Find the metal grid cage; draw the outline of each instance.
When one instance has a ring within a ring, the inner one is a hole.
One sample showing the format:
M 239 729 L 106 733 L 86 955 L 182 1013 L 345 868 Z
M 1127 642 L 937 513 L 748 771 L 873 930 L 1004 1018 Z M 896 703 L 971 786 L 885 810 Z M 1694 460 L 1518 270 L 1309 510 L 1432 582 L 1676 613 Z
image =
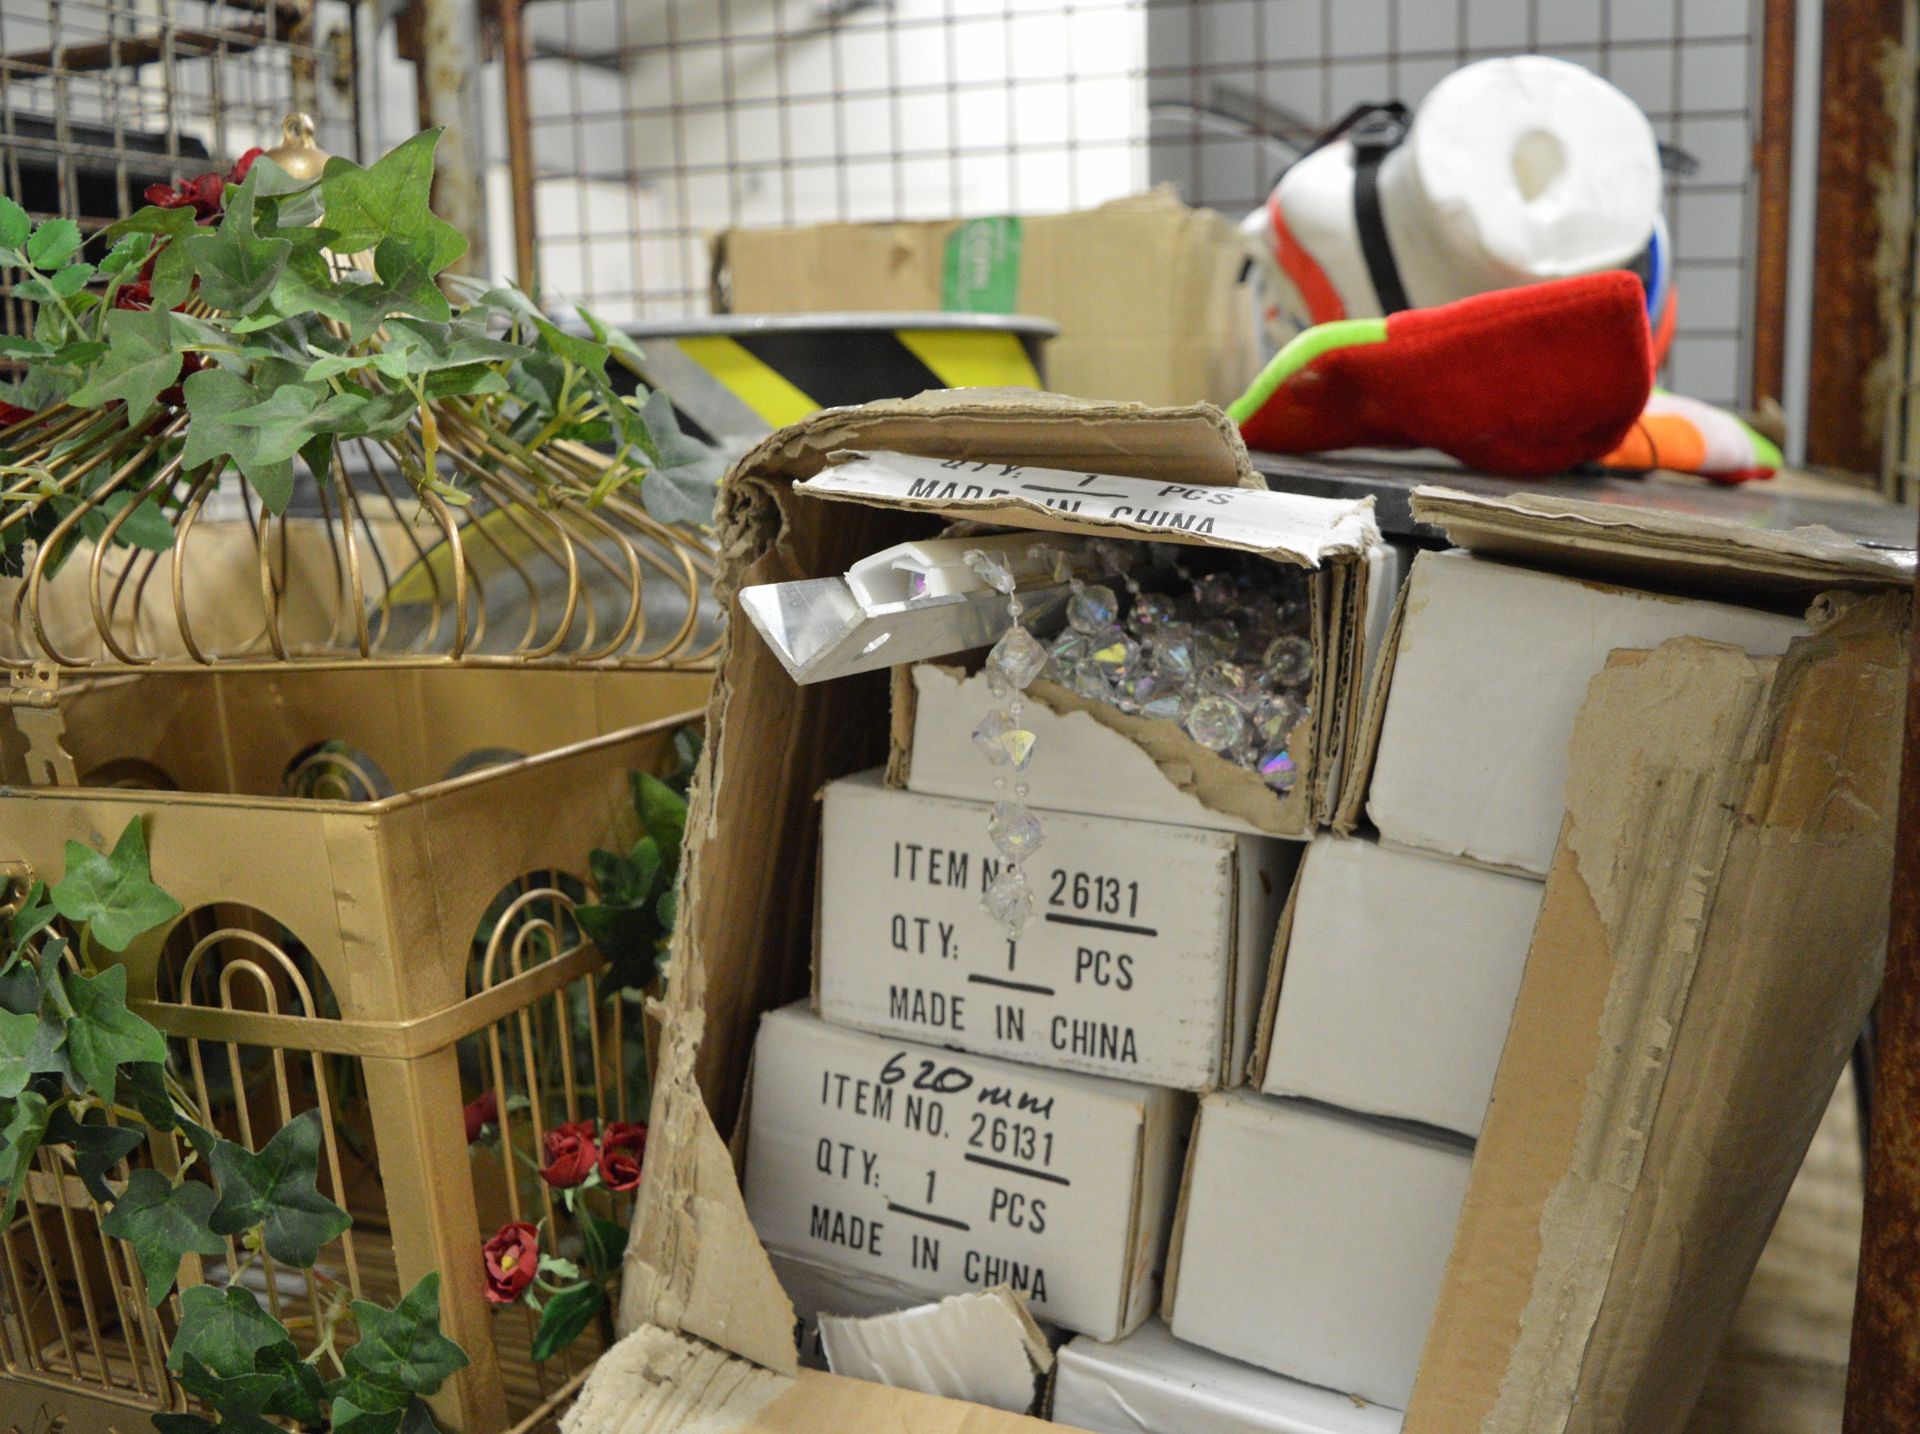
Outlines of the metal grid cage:
M 1671 176 L 1667 214 L 1678 260 L 1679 326 L 1665 381 L 1697 397 L 1729 404 L 1749 400 L 1763 7 L 1761 0 L 1064 0 L 672 0 L 640 7 L 617 0 L 578 0 L 564 5 L 527 4 L 535 222 L 542 282 L 626 319 L 705 312 L 711 236 L 728 226 L 927 218 L 1084 208 L 1164 180 L 1188 200 L 1238 217 L 1260 203 L 1293 146 L 1360 100 L 1418 99 L 1447 72 L 1474 59 L 1526 51 L 1554 54 L 1600 72 L 1646 109 L 1660 139 L 1692 160 Z

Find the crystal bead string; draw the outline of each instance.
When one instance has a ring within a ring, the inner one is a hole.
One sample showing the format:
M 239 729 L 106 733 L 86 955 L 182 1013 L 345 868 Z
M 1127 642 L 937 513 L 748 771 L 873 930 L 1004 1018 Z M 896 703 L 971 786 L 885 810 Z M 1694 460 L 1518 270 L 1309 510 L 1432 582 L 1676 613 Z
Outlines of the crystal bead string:
M 997 769 L 993 782 L 995 796 L 988 822 L 989 836 L 1005 860 L 986 890 L 982 904 L 1013 940 L 1018 939 L 1036 904 L 1024 872 L 1024 862 L 1041 844 L 1045 833 L 1025 802 L 1030 787 L 1025 776 L 1034 745 L 1035 735 L 1023 725 L 1024 692 L 1046 664 L 1048 649 L 1021 624 L 1025 611 L 1011 567 L 998 555 L 974 548 L 962 554 L 967 566 L 991 588 L 1007 597 L 1010 626 L 990 651 L 986 665 L 990 690 L 1005 705 L 990 712 L 973 734 L 975 742 Z M 1013 773 L 1011 797 L 1007 797 L 1009 770 Z

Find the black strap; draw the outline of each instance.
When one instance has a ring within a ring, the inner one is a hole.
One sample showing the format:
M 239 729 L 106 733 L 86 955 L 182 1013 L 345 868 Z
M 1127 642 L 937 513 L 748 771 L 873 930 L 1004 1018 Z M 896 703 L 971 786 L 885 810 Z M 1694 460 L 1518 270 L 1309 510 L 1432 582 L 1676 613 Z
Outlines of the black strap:
M 1383 314 L 1390 315 L 1412 307 L 1403 285 L 1387 231 L 1379 190 L 1379 170 L 1385 159 L 1404 139 L 1406 132 L 1405 111 L 1397 106 L 1375 111 L 1347 127 L 1355 152 L 1354 206 L 1357 235 L 1368 272 Z

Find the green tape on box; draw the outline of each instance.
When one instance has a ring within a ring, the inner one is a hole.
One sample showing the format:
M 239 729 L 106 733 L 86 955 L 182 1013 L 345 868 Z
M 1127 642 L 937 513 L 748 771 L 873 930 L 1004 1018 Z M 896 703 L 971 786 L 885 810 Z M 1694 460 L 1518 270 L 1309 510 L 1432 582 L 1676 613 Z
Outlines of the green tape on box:
M 952 312 L 1013 313 L 1016 309 L 1021 251 L 1021 220 L 1015 216 L 1000 216 L 963 221 L 949 236 L 945 245 L 942 309 Z

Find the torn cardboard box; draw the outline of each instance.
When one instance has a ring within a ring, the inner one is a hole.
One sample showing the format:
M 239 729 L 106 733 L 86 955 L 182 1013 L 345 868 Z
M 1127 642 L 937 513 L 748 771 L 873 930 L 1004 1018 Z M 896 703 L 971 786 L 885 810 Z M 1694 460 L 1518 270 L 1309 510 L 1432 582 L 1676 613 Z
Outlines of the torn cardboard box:
M 1246 1069 L 1273 933 L 1300 848 L 1276 839 L 1045 812 L 1046 844 L 1027 867 L 1038 897 L 1038 918 L 1014 941 L 981 905 L 1002 859 L 987 838 L 986 807 L 886 788 L 875 771 L 828 785 L 823 800 L 816 1007 L 830 1022 L 1055 1068 L 1192 1091 L 1239 1084 Z
M 1593 682 L 1573 735 L 1565 823 L 1406 1428 L 1416 1434 L 1672 1434 L 1681 1430 L 1876 990 L 1884 952 L 1907 633 L 1904 595 L 1821 603 L 1813 633 L 1776 661 L 1685 638 L 1646 654 L 1619 654 Z
M 1554 999 L 1520 1005 L 1481 1152 L 1493 1189 L 1519 1189 L 1519 1210 L 1471 1190 L 1407 1431 L 1469 1434 L 1496 1399 L 1526 1396 L 1535 1406 L 1503 1430 L 1675 1430 L 1758 1248 L 1874 985 L 1884 923 L 1905 604 L 1869 604 L 1846 630 L 1830 623 L 1786 661 L 1806 702 L 1783 700 L 1763 772 L 1743 765 L 1740 835 L 1715 867 L 1672 859 L 1637 831 L 1619 861 L 1667 866 L 1646 879 L 1716 882 L 1709 947 L 1666 1048 L 1642 1047 L 1642 1068 L 1666 1073 L 1650 1111 L 1646 1083 L 1590 1075 L 1606 1046 L 1599 1014 L 1619 963 L 1643 973 L 1660 947 L 1636 937 L 1613 948 L 1597 916 L 1566 928 L 1604 956 L 1530 961 Z M 816 890 L 818 790 L 887 758 L 887 682 L 879 673 L 799 690 L 734 607 L 692 799 L 682 905 L 658 1051 L 652 1141 L 622 1287 L 621 1329 L 699 1349 L 702 1340 L 774 1372 L 774 1412 L 739 1422 L 751 1434 L 905 1426 L 917 1434 L 1035 1428 L 1017 1416 L 796 1371 L 793 1310 L 750 1223 L 722 1129 L 734 1128 L 759 1015 L 807 994 Z M 1221 416 L 1201 409 L 1154 414 L 1126 406 L 993 402 L 951 396 L 828 414 L 769 438 L 736 469 L 722 499 L 720 592 L 728 602 L 741 585 L 843 572 L 862 555 L 937 531 L 939 518 L 861 504 L 826 505 L 792 489 L 838 450 L 903 451 L 975 461 L 1022 462 L 1190 485 L 1242 482 L 1243 461 Z M 1652 1143 L 1621 1215 L 1594 1222 L 1599 1253 L 1575 1240 L 1579 1277 L 1565 1282 L 1562 1244 L 1582 1221 L 1540 1218 L 1562 1179 L 1614 1137 Z M 1642 744 L 1695 730 L 1656 722 L 1665 707 L 1608 706 L 1603 771 L 1617 786 L 1624 729 Z M 1798 608 L 1823 589 L 1876 581 L 1799 549 L 1778 559 Z M 1699 533 L 1657 560 L 1688 577 L 1754 582 Z M 1590 518 L 1541 517 L 1518 510 L 1536 550 L 1580 552 Z M 1567 1320 L 1528 1307 L 1538 1268 L 1543 1292 L 1563 1284 L 1600 1304 Z M 646 1386 L 620 1368 L 590 1385 L 606 1415 L 574 1434 L 612 1431 L 621 1393 Z M 1585 1021 L 1597 1044 L 1568 1052 L 1560 1033 Z M 1531 1108 L 1517 1135 L 1500 1129 L 1502 1112 Z M 660 1430 L 699 1427 L 699 1413 L 655 1421 Z M 695 1411 L 697 1371 L 675 1388 Z M 1615 1129 L 1605 1110 L 1639 1111 Z M 1585 794 L 1568 804 L 1574 821 L 1589 809 Z
M 1033 1408 L 1041 1379 L 1053 1369 L 1054 1355 L 1046 1337 L 1028 1313 L 1020 1297 L 1005 1286 L 951 1297 L 932 1304 L 869 1318 L 822 1317 L 819 1323 L 821 1343 L 831 1371 L 838 1374 L 1020 1414 Z
M 795 1005 L 766 1015 L 757 1038 L 746 1150 L 745 1204 L 764 1246 L 789 1261 L 857 1271 L 895 1286 L 898 1307 L 1006 1284 L 1050 1323 L 1112 1339 L 1140 1324 L 1156 1302 L 1192 1101 L 1175 1092 L 975 1057 L 835 1027 Z
M 735 313 L 950 310 L 1015 313 L 1051 319 L 1061 327 L 1048 349 L 1048 385 L 1061 394 L 1155 404 L 1228 403 L 1250 383 L 1258 368 L 1242 239 L 1229 221 L 1207 209 L 1189 209 L 1166 187 L 1087 210 L 1063 214 L 890 224 L 827 224 L 793 228 L 728 230 L 715 245 L 716 286 Z

